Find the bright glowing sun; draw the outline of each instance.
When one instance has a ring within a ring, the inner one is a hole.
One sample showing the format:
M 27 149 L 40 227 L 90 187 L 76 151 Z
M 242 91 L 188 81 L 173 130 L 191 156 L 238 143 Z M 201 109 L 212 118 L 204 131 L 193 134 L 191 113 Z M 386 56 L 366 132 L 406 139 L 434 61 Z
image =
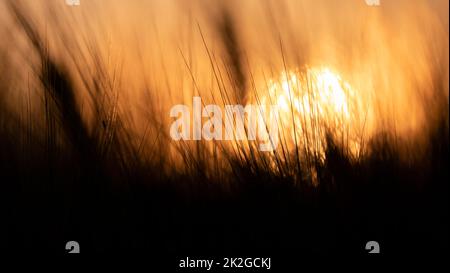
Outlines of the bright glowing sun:
M 333 137 L 350 155 L 357 156 L 360 151 L 359 118 L 360 114 L 364 112 L 362 105 L 355 92 L 348 82 L 342 80 L 341 76 L 327 67 L 321 68 L 309 68 L 302 72 L 290 71 L 281 73 L 280 78 L 268 81 L 267 94 L 261 98 L 262 104 L 276 104 L 279 108 L 279 122 L 280 134 L 286 148 L 291 149 L 296 147 L 307 156 L 312 156 L 321 160 L 325 158 L 324 152 L 327 144 L 326 139 L 327 134 Z

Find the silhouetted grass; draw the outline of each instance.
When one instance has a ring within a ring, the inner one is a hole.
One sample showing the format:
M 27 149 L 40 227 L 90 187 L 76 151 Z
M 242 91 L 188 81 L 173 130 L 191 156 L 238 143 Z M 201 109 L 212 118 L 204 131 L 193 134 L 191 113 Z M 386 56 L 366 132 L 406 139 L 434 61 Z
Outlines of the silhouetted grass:
M 241 142 L 230 148 L 219 142 L 193 144 L 186 141 L 173 144 L 168 136 L 164 119 L 155 109 L 158 102 L 150 97 L 148 123 L 142 135 L 135 135 L 126 125 L 135 122 L 127 113 L 127 105 L 119 105 L 117 97 L 121 90 L 115 84 L 115 79 L 105 72 L 108 68 L 96 54 L 94 43 L 88 55 L 72 53 L 72 61 L 82 68 L 85 57 L 95 59 L 96 74 L 83 72 L 68 65 L 69 60 L 59 60 L 41 31 L 26 14 L 25 8 L 10 1 L 10 11 L 39 61 L 30 64 L 39 82 L 28 90 L 37 93 L 45 105 L 41 115 L 30 117 L 31 110 L 27 107 L 26 120 L 17 121 L 17 117 L 0 95 L 0 175 L 2 183 L 2 195 L 8 216 L 6 248 L 10 251 L 38 251 L 62 252 L 66 240 L 79 240 L 83 252 L 152 251 L 173 255 L 249 253 L 268 253 L 272 255 L 288 252 L 292 255 L 303 253 L 361 253 L 367 240 L 378 240 L 387 253 L 437 253 L 448 250 L 449 239 L 444 230 L 448 228 L 448 134 L 448 101 L 440 97 L 431 102 L 438 114 L 427 117 L 432 121 L 422 143 L 420 156 L 403 159 L 405 149 L 410 149 L 410 143 L 388 130 L 372 137 L 365 145 L 365 151 L 356 161 L 330 131 L 326 136 L 325 161 L 321 161 L 313 154 L 300 157 L 301 147 L 295 144 L 295 151 L 289 150 L 286 140 L 281 140 L 280 147 L 274 154 L 262 154 L 252 142 Z M 247 101 L 249 89 L 258 98 L 259 92 L 252 82 L 252 74 L 245 69 L 245 56 L 233 21 L 227 12 L 216 23 L 225 54 L 224 68 L 211 52 L 199 26 L 199 31 L 221 94 L 220 104 L 231 103 L 233 95 L 238 102 Z M 448 68 L 437 63 L 435 94 L 448 93 L 448 86 L 442 86 Z M 2 72 L 0 83 L 2 91 L 14 88 L 9 82 L 16 76 Z M 84 107 L 80 86 L 73 83 L 80 78 L 87 91 L 89 104 Z M 168 150 L 173 145 L 181 162 L 175 162 Z M 84 113 L 86 107 L 93 112 L 89 115 Z

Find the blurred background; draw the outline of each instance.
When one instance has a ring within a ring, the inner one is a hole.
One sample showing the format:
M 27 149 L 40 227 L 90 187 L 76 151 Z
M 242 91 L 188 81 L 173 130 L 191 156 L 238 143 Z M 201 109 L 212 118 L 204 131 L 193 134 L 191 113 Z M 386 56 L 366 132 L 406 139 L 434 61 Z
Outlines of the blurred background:
M 449 31 L 448 0 L 382 1 L 379 6 L 368 6 L 364 0 L 279 1 L 259 0 L 233 1 L 163 1 L 81 0 L 79 6 L 69 5 L 64 0 L 12 1 L 1 0 L 0 5 L 0 130 L 2 198 L 7 217 L 6 245 L 12 252 L 38 248 L 62 254 L 64 242 L 77 239 L 91 253 L 116 250 L 151 251 L 173 255 L 184 253 L 229 253 L 234 251 L 262 249 L 270 253 L 334 253 L 338 248 L 345 253 L 364 253 L 364 241 L 375 240 L 385 244 L 387 253 L 407 252 L 448 251 L 448 198 L 448 157 Z M 259 104 L 276 105 L 280 108 L 279 129 L 280 144 L 274 152 L 259 152 L 255 141 L 176 141 L 170 138 L 170 108 L 178 103 L 192 107 L 193 96 L 200 96 L 204 104 Z

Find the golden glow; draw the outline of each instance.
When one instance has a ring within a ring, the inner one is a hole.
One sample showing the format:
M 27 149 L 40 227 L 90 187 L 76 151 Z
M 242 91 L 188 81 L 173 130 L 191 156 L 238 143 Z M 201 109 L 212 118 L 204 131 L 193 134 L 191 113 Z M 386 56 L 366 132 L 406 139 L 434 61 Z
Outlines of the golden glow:
M 279 109 L 279 132 L 288 149 L 298 148 L 299 150 L 322 160 L 325 158 L 324 152 L 326 147 L 326 134 L 330 134 L 351 155 L 356 157 L 360 151 L 361 144 L 360 131 L 359 116 L 367 114 L 368 108 L 361 108 L 362 103 L 349 83 L 343 80 L 339 74 L 326 67 L 309 68 L 302 72 L 294 71 L 283 72 L 279 79 L 269 80 L 267 89 L 269 93 L 261 99 L 263 104 L 276 104 Z
M 204 5 L 203 1 L 156 0 L 152 1 L 108 1 L 107 6 L 100 0 L 83 1 L 79 7 L 72 8 L 56 0 L 45 4 L 40 1 L 24 1 L 25 14 L 36 26 L 51 55 L 66 69 L 73 82 L 78 103 L 83 106 L 82 115 L 91 131 L 98 132 L 95 103 L 110 97 L 115 113 L 123 115 L 121 125 L 142 157 L 159 167 L 161 160 L 157 154 L 164 155 L 164 171 L 189 170 L 182 151 L 205 163 L 206 172 L 216 173 L 217 169 L 232 170 L 227 158 L 252 159 L 265 168 L 265 156 L 272 158 L 286 151 L 295 157 L 295 150 L 306 158 L 324 159 L 327 133 L 350 156 L 357 158 L 370 153 L 367 143 L 380 133 L 387 133 L 408 141 L 412 148 L 404 149 L 406 158 L 419 147 L 416 143 L 421 140 L 440 113 L 435 106 L 448 101 L 448 1 L 416 1 L 412 6 L 409 0 L 392 1 L 380 8 L 369 7 L 362 1 L 330 1 L 270 0 L 262 6 L 258 1 L 220 1 L 225 5 Z M 182 104 L 192 107 L 193 96 L 200 96 L 205 104 L 223 105 L 242 103 L 280 106 L 279 143 L 275 153 L 265 153 L 256 157 L 248 147 L 254 144 L 243 141 L 229 142 L 174 142 L 167 134 L 172 121 L 169 115 L 172 106 Z M 47 110 L 42 98 L 40 80 L 34 70 L 42 65 L 24 31 L 15 31 L 20 28 L 7 7 L 7 1 L 0 1 L 0 33 L 8 42 L 0 44 L 4 66 L 2 100 L 21 121 L 25 105 L 30 104 L 30 114 L 40 116 Z M 33 128 L 46 128 L 45 118 L 34 120 Z M 225 9 L 230 17 L 225 28 L 220 22 Z M 292 164 L 281 162 L 276 168 L 291 169 Z M 221 160 L 202 160 L 208 154 Z M 302 20 L 289 20 L 298 17 L 300 11 Z M 104 90 L 100 95 L 92 91 Z

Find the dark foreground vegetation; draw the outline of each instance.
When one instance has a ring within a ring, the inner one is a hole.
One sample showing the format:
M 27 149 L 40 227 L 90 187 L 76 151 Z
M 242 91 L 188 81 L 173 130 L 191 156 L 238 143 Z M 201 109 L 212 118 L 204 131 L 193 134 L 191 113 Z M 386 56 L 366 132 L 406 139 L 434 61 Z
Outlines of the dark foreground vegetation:
M 166 257 L 203 255 L 240 256 L 276 256 L 287 254 L 301 259 L 303 254 L 365 254 L 365 242 L 373 240 L 378 241 L 384 255 L 438 255 L 449 252 L 448 191 L 449 138 L 448 133 L 448 100 L 437 97 L 433 106 L 436 113 L 424 134 L 420 156 L 402 159 L 405 139 L 399 139 L 391 132 L 380 133 L 367 143 L 367 152 L 356 162 L 328 137 L 325 162 L 316 163 L 318 185 L 314 185 L 301 175 L 285 176 L 264 168 L 256 155 L 243 161 L 228 156 L 234 171 L 229 173 L 205 174 L 201 165 L 215 158 L 208 157 L 192 159 L 185 157 L 189 172 L 168 172 L 164 148 L 168 139 L 155 140 L 154 152 L 157 156 L 150 162 L 142 159 L 138 146 L 132 144 L 123 124 L 128 121 L 117 113 L 113 99 L 103 99 L 106 86 L 100 72 L 92 88 L 94 130 L 90 130 L 77 100 L 71 72 L 50 54 L 43 38 L 20 10 L 12 4 L 11 9 L 33 50 L 38 55 L 40 65 L 34 67 L 35 76 L 40 80 L 40 94 L 45 106 L 42 116 L 32 116 L 24 109 L 23 121 L 10 112 L 0 94 L 0 198 L 4 210 L 2 224 L 6 228 L 1 245 L 8 253 L 44 253 L 65 254 L 64 244 L 71 239 L 80 243 L 82 253 L 151 253 Z M 0 93 L 8 89 L 10 80 L 7 64 L 1 64 Z M 442 86 L 442 70 L 436 69 L 436 95 L 449 86 Z M 35 119 L 43 120 L 44 128 L 35 128 Z

